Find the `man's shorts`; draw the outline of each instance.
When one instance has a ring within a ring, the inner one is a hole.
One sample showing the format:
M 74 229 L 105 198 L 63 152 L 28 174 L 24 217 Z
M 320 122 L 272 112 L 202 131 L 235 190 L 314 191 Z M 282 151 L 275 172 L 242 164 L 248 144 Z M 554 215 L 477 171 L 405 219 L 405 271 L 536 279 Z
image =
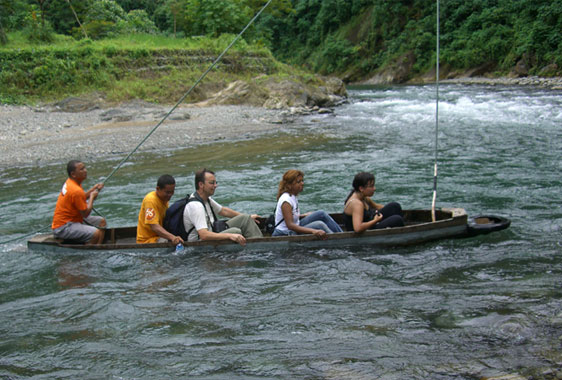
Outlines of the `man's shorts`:
M 94 227 L 99 225 L 103 219 L 102 217 L 98 216 L 89 216 L 83 220 L 86 223 L 81 223 L 69 222 L 62 226 L 58 228 L 53 230 L 53 233 L 56 238 L 75 241 L 79 243 L 86 243 L 90 241 L 93 237 L 98 228 Z

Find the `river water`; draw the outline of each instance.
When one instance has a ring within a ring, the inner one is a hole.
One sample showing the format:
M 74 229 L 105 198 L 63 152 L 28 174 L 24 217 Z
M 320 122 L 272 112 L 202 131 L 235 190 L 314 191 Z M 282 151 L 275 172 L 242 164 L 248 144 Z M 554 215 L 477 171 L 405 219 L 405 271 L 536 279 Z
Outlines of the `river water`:
M 49 254 L 27 251 L 24 239 L 0 245 L 0 379 L 399 379 L 562 378 L 562 213 L 561 208 L 562 92 L 528 88 L 447 85 L 441 87 L 438 157 L 439 169 L 437 207 L 464 207 L 470 215 L 489 213 L 509 217 L 513 225 L 507 230 L 471 239 L 447 240 L 406 248 L 353 247 L 333 249 L 165 254 L 90 252 L 78 254 Z M 378 202 L 398 201 L 406 208 L 430 208 L 432 196 L 435 128 L 435 89 L 431 86 L 350 89 L 350 103 L 337 108 L 334 115 L 314 115 L 282 128 L 278 134 L 234 143 L 225 142 L 182 151 L 145 153 L 136 156 L 109 180 L 96 205 L 112 226 L 134 225 L 142 197 L 154 188 L 157 177 L 166 172 L 177 177 L 176 199 L 193 189 L 193 171 L 203 166 L 216 170 L 219 184 L 215 198 L 221 203 L 244 212 L 272 213 L 277 185 L 284 170 L 297 167 L 305 172 L 305 189 L 300 198 L 301 210 L 340 211 L 354 173 L 364 170 L 376 172 Z M 49 225 L 57 193 L 66 176 L 62 165 L 1 170 L 2 183 L 0 232 L 3 242 Z M 111 172 L 117 159 L 90 163 L 86 187 Z

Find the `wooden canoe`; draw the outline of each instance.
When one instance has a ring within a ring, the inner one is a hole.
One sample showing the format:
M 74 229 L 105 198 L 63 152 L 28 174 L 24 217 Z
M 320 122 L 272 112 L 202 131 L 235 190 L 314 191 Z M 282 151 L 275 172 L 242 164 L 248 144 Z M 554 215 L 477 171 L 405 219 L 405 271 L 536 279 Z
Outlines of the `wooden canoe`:
M 441 239 L 461 237 L 468 237 L 499 230 L 509 227 L 510 221 L 504 218 L 493 216 L 476 217 L 469 223 L 467 214 L 464 209 L 444 209 L 436 211 L 436 221 L 432 223 L 430 210 L 403 210 L 406 225 L 402 227 L 373 230 L 369 230 L 362 233 L 348 232 L 329 234 L 326 240 L 321 240 L 312 235 L 304 235 L 273 237 L 264 234 L 263 238 L 248 239 L 245 248 L 229 240 L 221 241 L 202 241 L 185 243 L 185 250 L 203 251 L 253 249 L 273 249 L 295 247 L 320 247 L 367 246 L 380 247 L 412 245 Z M 37 235 L 28 241 L 28 249 L 57 252 L 61 251 L 94 250 L 123 250 L 134 251 L 155 250 L 171 252 L 176 248 L 172 243 L 136 244 L 136 227 L 119 227 L 106 229 L 104 244 L 88 245 L 67 243 L 55 238 L 50 234 Z M 338 223 L 343 224 L 342 214 L 330 214 Z M 261 225 L 265 224 L 263 218 Z

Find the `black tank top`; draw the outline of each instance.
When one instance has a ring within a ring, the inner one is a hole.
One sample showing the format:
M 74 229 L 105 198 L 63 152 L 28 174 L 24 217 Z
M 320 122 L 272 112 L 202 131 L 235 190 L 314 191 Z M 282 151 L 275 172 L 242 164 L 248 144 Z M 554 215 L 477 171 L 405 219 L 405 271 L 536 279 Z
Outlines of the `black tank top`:
M 347 214 L 344 212 L 343 216 L 344 218 L 344 225 L 347 231 L 354 231 L 353 224 L 352 216 Z M 362 222 L 366 222 L 371 220 L 374 218 L 376 210 L 369 206 L 369 209 L 365 210 L 364 208 L 363 218 Z

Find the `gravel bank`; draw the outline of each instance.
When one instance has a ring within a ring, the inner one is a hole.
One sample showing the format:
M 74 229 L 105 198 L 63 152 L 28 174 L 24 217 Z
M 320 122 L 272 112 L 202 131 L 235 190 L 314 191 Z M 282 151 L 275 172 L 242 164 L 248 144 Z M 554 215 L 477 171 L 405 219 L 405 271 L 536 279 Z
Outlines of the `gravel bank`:
M 112 156 L 123 156 L 134 149 L 172 107 L 137 101 L 111 107 L 95 100 L 71 99 L 58 104 L 38 107 L 0 105 L 0 167 L 13 167 L 65 162 L 73 157 L 90 162 Z M 141 147 L 138 151 L 147 151 L 165 148 L 181 148 L 223 140 L 239 140 L 277 131 L 285 124 L 292 123 L 301 111 L 274 110 L 249 106 L 229 106 L 219 105 L 202 107 L 194 105 L 182 105 L 159 127 Z M 441 81 L 445 83 L 478 84 L 512 86 L 530 86 L 562 90 L 562 78 L 525 77 L 521 78 L 459 78 Z
M 441 80 L 441 83 L 471 84 L 491 85 L 492 86 L 498 85 L 499 86 L 528 86 L 552 89 L 555 90 L 562 90 L 562 77 L 554 77 L 550 78 L 534 76 L 527 76 L 529 77 L 511 78 L 505 77 L 497 78 L 475 77 L 463 77 Z
M 95 161 L 107 156 L 124 155 L 132 151 L 169 111 L 172 106 L 163 106 L 142 102 L 133 102 L 106 109 L 92 104 L 88 109 L 77 112 L 71 112 L 54 105 L 42 107 L 14 106 L 0 105 L 0 129 L 2 133 L 0 137 L 0 167 L 8 167 L 49 164 L 55 162 L 65 162 L 73 158 L 89 161 Z M 146 151 L 164 148 L 180 148 L 222 140 L 235 140 L 254 137 L 258 135 L 277 131 L 281 124 L 291 123 L 293 118 L 289 112 L 246 106 L 214 106 L 210 107 L 180 106 L 170 116 L 150 137 L 138 151 Z

